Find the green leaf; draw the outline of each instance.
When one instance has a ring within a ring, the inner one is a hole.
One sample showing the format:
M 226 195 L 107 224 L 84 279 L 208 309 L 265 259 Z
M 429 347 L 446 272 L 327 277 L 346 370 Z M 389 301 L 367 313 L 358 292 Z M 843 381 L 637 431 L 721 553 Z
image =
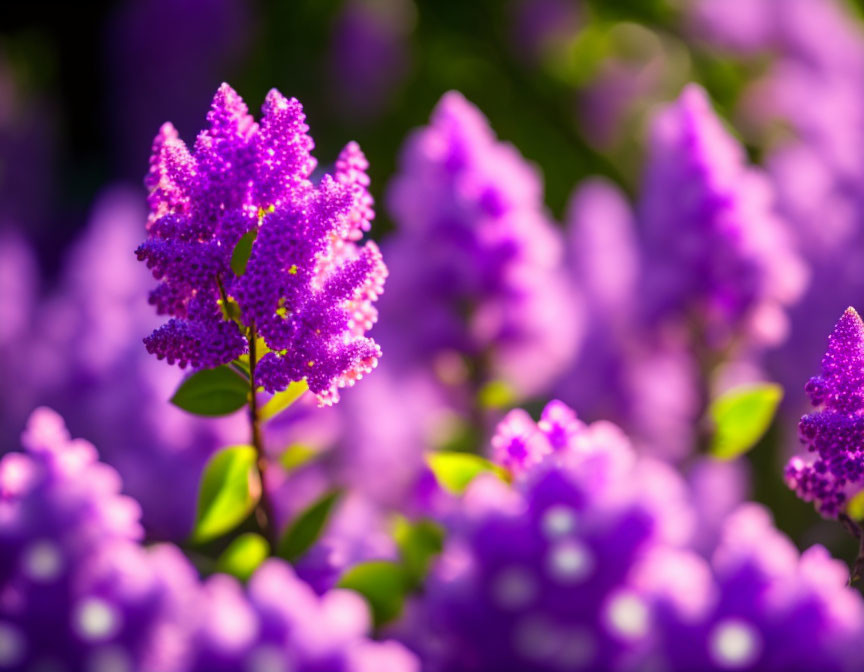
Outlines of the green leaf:
M 258 229 L 257 227 L 242 236 L 233 250 L 230 265 L 233 272 L 238 276 L 244 275 L 252 250 L 253 244 L 257 237 Z
M 481 388 L 478 394 L 478 401 L 484 408 L 497 409 L 501 409 L 510 406 L 515 402 L 516 396 L 512 387 L 504 381 L 500 380 L 496 380 L 488 383 Z
M 397 563 L 390 561 L 372 561 L 356 565 L 347 571 L 340 580 L 337 586 L 357 592 L 367 600 L 371 609 L 375 625 L 380 626 L 396 619 L 402 610 L 407 590 L 407 582 L 404 569 Z
M 222 449 L 210 458 L 204 470 L 199 490 L 197 514 L 192 538 L 194 542 L 205 542 L 226 533 L 241 523 L 252 511 L 256 505 L 261 494 L 261 484 L 256 462 L 257 458 L 254 447 L 246 445 L 239 445 Z
M 202 416 L 218 416 L 227 415 L 240 409 L 247 403 L 249 394 L 248 383 L 239 373 L 226 365 L 211 369 L 205 369 L 194 373 L 183 381 L 171 399 L 172 403 L 185 411 Z
M 442 487 L 455 494 L 461 494 L 475 477 L 483 473 L 492 473 L 504 480 L 508 480 L 507 472 L 487 459 L 469 453 L 440 452 L 427 454 L 427 461 L 437 480 Z
M 846 509 L 847 515 L 854 520 L 859 521 L 864 520 L 864 491 L 860 491 L 853 496 L 848 502 Z
M 318 456 L 319 451 L 306 445 L 297 443 L 299 444 L 293 444 L 286 449 L 279 458 L 279 462 L 283 469 L 289 472 L 302 466 Z
M 298 382 L 291 382 L 286 390 L 277 393 L 265 404 L 261 410 L 261 416 L 262 421 L 267 421 L 287 409 L 305 393 L 308 389 L 308 385 L 305 379 Z
M 315 542 L 319 537 L 327 522 L 334 505 L 342 494 L 340 490 L 335 490 L 322 496 L 296 518 L 285 532 L 279 544 L 278 555 L 287 561 L 294 561 L 302 556 Z
M 262 562 L 268 557 L 270 549 L 268 542 L 260 535 L 255 533 L 245 533 L 235 538 L 220 556 L 217 562 L 217 571 L 230 574 L 244 581 L 248 580 Z
M 715 426 L 715 430 L 710 451 L 716 458 L 728 460 L 736 458 L 753 448 L 770 426 L 783 395 L 782 387 L 772 383 L 760 383 L 737 387 L 723 394 L 710 405 L 709 414 Z
M 399 549 L 407 580 L 411 587 L 418 587 L 422 584 L 432 560 L 443 550 L 444 530 L 439 524 L 429 520 L 423 520 L 412 522 L 401 516 L 396 521 L 394 536 Z

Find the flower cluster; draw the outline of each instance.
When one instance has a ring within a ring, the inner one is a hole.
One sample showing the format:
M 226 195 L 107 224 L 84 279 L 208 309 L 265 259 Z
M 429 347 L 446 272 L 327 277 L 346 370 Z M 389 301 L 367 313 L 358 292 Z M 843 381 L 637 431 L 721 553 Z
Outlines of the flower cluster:
M 580 294 L 587 327 L 583 344 L 573 364 L 556 383 L 555 394 L 580 411 L 585 417 L 610 419 L 624 427 L 638 449 L 666 459 L 679 459 L 691 453 L 693 448 L 693 420 L 699 412 L 698 366 L 686 334 L 679 328 L 661 328 L 644 322 L 639 314 L 644 295 L 639 281 L 644 267 L 643 253 L 637 237 L 638 223 L 632 207 L 620 189 L 606 180 L 592 179 L 580 184 L 571 197 L 567 213 L 568 263 L 573 283 Z
M 136 502 L 119 494 L 122 485 L 115 470 L 99 462 L 93 445 L 70 438 L 59 416 L 45 408 L 35 411 L 22 440 L 27 453 L 9 453 L 0 460 L 0 668 L 16 670 L 41 669 L 61 665 L 69 669 L 121 669 L 168 672 L 187 672 L 250 669 L 416 672 L 418 663 L 398 644 L 372 642 L 364 636 L 370 624 L 366 606 L 357 594 L 336 590 L 319 597 L 280 560 L 269 560 L 253 575 L 247 591 L 234 578 L 216 574 L 202 583 L 188 560 L 173 546 L 163 545 L 145 548 L 137 543 L 143 535 Z
M 225 83 L 216 94 L 207 122 L 190 152 L 171 125 L 165 123 L 156 139 L 146 184 L 150 192 L 149 237 L 136 252 L 161 282 L 149 298 L 159 313 L 173 318 L 145 340 L 149 352 L 183 367 L 206 368 L 229 362 L 248 350 L 250 339 L 262 338 L 269 351 L 261 359 L 255 382 L 272 392 L 284 389 L 291 381 L 306 380 L 323 405 L 338 401 L 338 388 L 351 384 L 375 366 L 381 350 L 365 334 L 377 317 L 372 303 L 382 290 L 386 269 L 375 243 L 356 244 L 372 217 L 365 158 L 355 143 L 348 144 L 340 156 L 333 175 L 326 175 L 316 184 L 311 179 L 316 163 L 309 152 L 313 147 L 300 103 L 273 90 L 267 95 L 259 124 L 250 116 L 243 100 Z M 252 245 L 246 256 L 242 252 L 246 243 Z
M 623 433 L 603 421 L 585 426 L 564 405 L 553 401 L 536 425 L 520 412 L 506 419 L 493 446 L 493 454 L 513 467 L 514 485 L 510 487 L 491 475 L 474 480 L 456 512 L 444 517 L 449 533 L 444 553 L 437 561 L 424 594 L 412 604 L 404 635 L 433 671 L 627 669 L 711 670 L 734 669 L 768 670 L 855 669 L 855 645 L 864 630 L 864 602 L 846 583 L 847 571 L 817 546 L 800 556 L 792 543 L 774 528 L 768 514 L 758 505 L 744 504 L 726 519 L 720 539 L 712 544 L 706 557 L 691 544 L 702 523 L 683 479 L 664 464 L 636 456 Z
M 531 393 L 548 381 L 573 353 L 578 323 L 561 265 L 562 243 L 543 207 L 540 176 L 511 145 L 498 141 L 481 112 L 456 92 L 448 92 L 437 104 L 428 126 L 416 131 L 408 140 L 401 155 L 400 168 L 389 189 L 389 206 L 398 229 L 388 248 L 393 280 L 382 308 L 382 335 L 389 355 L 410 361 L 443 365 L 452 361 L 454 353 L 470 360 L 476 378 L 504 378 L 521 393 Z M 417 310 L 417 296 L 423 296 L 423 310 Z
M 864 480 L 864 372 L 864 323 L 856 311 L 850 307 L 839 320 L 829 338 L 828 349 L 822 361 L 822 375 L 811 378 L 805 388 L 810 401 L 817 411 L 803 417 L 799 424 L 799 437 L 811 455 L 807 458 L 794 457 L 787 466 L 786 477 L 789 484 L 805 501 L 814 501 L 819 511 L 824 515 L 834 517 L 845 508 L 849 495 L 860 489 Z
M 686 87 L 679 100 L 662 111 L 653 121 L 639 215 L 645 234 L 645 289 L 650 319 L 662 319 L 670 315 L 692 319 L 709 347 L 719 351 L 745 335 L 751 345 L 775 344 L 786 335 L 787 325 L 784 310 L 802 293 L 806 277 L 805 267 L 791 247 L 784 222 L 774 213 L 772 186 L 760 172 L 747 164 L 743 148 L 732 138 L 714 112 L 704 90 L 693 84 Z

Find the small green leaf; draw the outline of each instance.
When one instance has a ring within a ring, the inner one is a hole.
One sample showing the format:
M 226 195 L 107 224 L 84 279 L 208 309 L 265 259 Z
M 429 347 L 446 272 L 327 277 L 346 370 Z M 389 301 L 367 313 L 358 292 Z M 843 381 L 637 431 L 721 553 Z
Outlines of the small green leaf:
M 253 244 L 257 238 L 258 230 L 257 227 L 242 236 L 236 245 L 233 251 L 230 264 L 232 271 L 238 276 L 244 275 L 252 250 Z
M 417 587 L 422 584 L 432 560 L 443 550 L 444 530 L 440 525 L 430 520 L 423 520 L 412 522 L 401 516 L 396 519 L 394 535 L 400 554 L 405 571 L 407 581 L 411 587 Z
M 299 444 L 293 444 L 286 449 L 279 458 L 279 462 L 283 469 L 289 472 L 302 466 L 318 456 L 319 451 L 306 445 L 297 443 Z
M 854 520 L 859 521 L 864 520 L 864 491 L 860 491 L 853 496 L 848 502 L 846 509 L 847 515 Z
M 227 300 L 219 299 L 217 302 L 220 308 L 223 319 L 227 321 L 233 321 L 239 324 L 242 322 L 242 312 L 239 305 L 235 300 L 228 298 Z
M 226 365 L 211 369 L 205 369 L 194 373 L 183 381 L 171 399 L 172 403 L 185 411 L 202 416 L 218 416 L 227 415 L 240 409 L 247 403 L 249 394 L 248 383 L 239 373 Z
M 770 425 L 783 395 L 782 387 L 772 383 L 761 383 L 737 387 L 725 393 L 711 403 L 709 414 L 715 427 L 710 453 L 720 459 L 733 459 L 752 449 L 765 433 Z
M 260 535 L 255 533 L 245 533 L 235 538 L 220 556 L 217 562 L 217 571 L 230 574 L 244 581 L 248 580 L 262 562 L 268 557 L 270 549 L 268 542 Z
M 334 506 L 342 493 L 337 489 L 322 496 L 296 518 L 285 532 L 279 544 L 278 555 L 287 561 L 294 561 L 302 556 L 316 541 L 325 527 Z
M 262 421 L 267 421 L 287 409 L 305 393 L 308 389 L 308 385 L 305 379 L 298 382 L 291 382 L 286 390 L 277 393 L 265 404 L 261 410 L 261 417 Z
M 337 586 L 357 592 L 369 602 L 376 627 L 397 619 L 402 610 L 408 586 L 404 569 L 399 564 L 389 561 L 372 561 L 356 565 L 347 571 L 340 580 Z
M 256 462 L 256 452 L 253 446 L 239 445 L 222 449 L 212 456 L 205 467 L 199 490 L 197 514 L 195 526 L 192 537 L 193 541 L 200 543 L 210 540 L 228 532 L 239 524 L 252 512 L 261 494 L 261 484 Z
M 501 380 L 496 380 L 488 383 L 481 388 L 478 394 L 478 401 L 483 408 L 498 409 L 505 408 L 512 405 L 515 401 L 516 397 L 515 392 L 509 384 Z
M 427 461 L 440 485 L 454 494 L 461 494 L 475 477 L 483 473 L 493 473 L 504 480 L 508 479 L 506 471 L 485 458 L 467 453 L 439 452 L 427 454 Z

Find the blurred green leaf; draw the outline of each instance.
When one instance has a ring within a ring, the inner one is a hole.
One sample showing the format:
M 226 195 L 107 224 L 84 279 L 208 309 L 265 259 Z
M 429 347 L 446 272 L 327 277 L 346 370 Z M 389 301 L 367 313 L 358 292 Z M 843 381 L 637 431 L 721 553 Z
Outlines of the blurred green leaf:
M 304 511 L 300 513 L 285 532 L 279 544 L 278 553 L 279 557 L 289 561 L 295 561 L 308 551 L 319 537 L 325 527 L 334 506 L 342 493 L 339 489 L 325 494 Z
M 241 580 L 246 581 L 269 555 L 270 547 L 268 543 L 261 535 L 254 533 L 245 533 L 235 538 L 220 556 L 217 562 L 217 571 L 230 574 Z
M 859 521 L 864 520 L 864 490 L 855 494 L 849 501 L 846 507 L 846 512 L 848 516 L 854 520 Z
M 302 466 L 318 456 L 319 452 L 313 448 L 303 444 L 298 443 L 290 446 L 280 455 L 279 462 L 283 469 L 290 472 Z
M 483 473 L 492 473 L 507 481 L 507 472 L 487 459 L 468 453 L 438 452 L 427 454 L 427 462 L 442 487 L 455 494 L 461 494 L 475 477 Z
M 252 250 L 253 245 L 257 237 L 258 231 L 257 227 L 242 236 L 236 245 L 233 251 L 230 263 L 231 268 L 235 275 L 240 276 L 244 275 Z
M 219 416 L 231 414 L 243 407 L 248 401 L 248 384 L 239 373 L 226 365 L 211 369 L 205 369 L 194 373 L 183 381 L 171 399 L 172 403 L 185 411 L 202 416 Z
M 485 408 L 496 409 L 506 408 L 514 403 L 516 396 L 512 387 L 506 381 L 496 380 L 488 383 L 481 388 L 478 394 L 478 400 L 481 406 Z
M 710 453 L 718 458 L 729 460 L 738 457 L 753 448 L 769 428 L 783 395 L 782 387 L 772 382 L 740 386 L 728 391 L 712 402 L 709 413 L 715 428 Z
M 410 587 L 414 588 L 422 584 L 432 560 L 443 550 L 444 530 L 439 524 L 429 520 L 423 520 L 412 522 L 401 516 L 396 521 L 394 536 L 399 549 L 407 581 Z
M 408 587 L 405 571 L 399 564 L 391 561 L 373 561 L 356 565 L 347 571 L 340 580 L 338 586 L 358 592 L 369 603 L 375 625 L 380 626 L 396 619 L 401 613 Z
M 256 505 L 261 494 L 261 483 L 256 464 L 257 457 L 254 447 L 247 445 L 238 445 L 222 449 L 210 458 L 204 469 L 199 489 L 197 514 L 192 539 L 199 543 L 210 540 L 228 532 L 242 522 L 252 511 Z
M 265 404 L 261 410 L 261 418 L 263 422 L 271 419 L 288 408 L 304 394 L 308 389 L 308 385 L 305 379 L 297 382 L 291 382 L 286 390 L 277 393 Z

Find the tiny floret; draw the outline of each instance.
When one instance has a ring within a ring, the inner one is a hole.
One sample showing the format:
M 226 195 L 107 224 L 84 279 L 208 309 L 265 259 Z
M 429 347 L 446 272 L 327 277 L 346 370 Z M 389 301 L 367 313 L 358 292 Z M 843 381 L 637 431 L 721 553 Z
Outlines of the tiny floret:
M 349 143 L 336 161 L 334 173 L 312 180 L 316 162 L 310 153 L 313 145 L 300 103 L 271 89 L 263 105 L 261 121 L 255 122 L 241 97 L 226 83 L 216 92 L 205 128 L 190 151 L 171 124 L 165 124 L 157 135 L 145 184 L 149 190 L 148 238 L 136 251 L 160 283 L 149 298 L 159 313 L 172 318 L 144 341 L 149 352 L 180 367 L 207 368 L 226 363 L 247 352 L 250 337 L 262 337 L 268 349 L 256 371 L 256 383 L 273 393 L 304 377 L 322 405 L 338 401 L 338 389 L 351 384 L 375 367 L 381 350 L 366 334 L 378 317 L 373 303 L 381 293 L 387 270 L 375 243 L 358 244 L 374 215 L 365 158 L 357 143 Z M 315 361 L 314 373 L 306 363 Z

